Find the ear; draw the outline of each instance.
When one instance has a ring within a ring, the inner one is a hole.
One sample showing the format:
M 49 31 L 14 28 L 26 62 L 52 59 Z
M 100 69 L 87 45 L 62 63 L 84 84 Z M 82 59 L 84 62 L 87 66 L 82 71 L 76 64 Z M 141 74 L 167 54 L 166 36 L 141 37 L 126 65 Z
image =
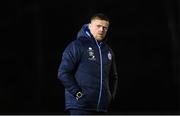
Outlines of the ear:
M 88 26 L 89 29 L 91 29 L 91 23 L 89 23 Z

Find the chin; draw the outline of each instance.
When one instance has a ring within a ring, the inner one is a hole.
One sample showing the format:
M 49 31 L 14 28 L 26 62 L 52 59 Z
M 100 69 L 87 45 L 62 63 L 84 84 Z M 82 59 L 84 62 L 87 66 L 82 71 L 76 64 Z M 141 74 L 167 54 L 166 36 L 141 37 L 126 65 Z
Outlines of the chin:
M 97 38 L 98 41 L 102 41 L 104 39 L 102 38 Z
M 97 38 L 101 40 L 105 37 L 102 36 L 97 37 Z

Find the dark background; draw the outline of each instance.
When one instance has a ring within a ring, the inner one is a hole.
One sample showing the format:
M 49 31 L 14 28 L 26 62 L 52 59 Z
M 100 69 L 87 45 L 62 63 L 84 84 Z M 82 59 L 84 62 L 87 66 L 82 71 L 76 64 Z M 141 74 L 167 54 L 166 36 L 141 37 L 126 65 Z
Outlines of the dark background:
M 102 12 L 109 16 L 111 23 L 108 35 L 108 42 L 116 54 L 116 59 L 119 76 L 119 83 L 117 95 L 115 101 L 110 105 L 109 114 L 179 114 L 179 85 L 180 55 L 179 51 L 180 47 L 180 2 L 177 0 L 137 0 L 107 1 L 103 0 L 79 1 L 71 0 L 60 1 L 47 0 L 43 1 L 29 0 L 7 0 L 1 2 L 1 12 L 0 16 L 1 32 L 1 61 L 0 94 L 0 114 L 68 114 L 64 109 L 64 89 L 57 77 L 57 71 L 61 58 L 62 53 L 65 47 L 74 37 L 84 23 L 88 23 L 88 19 L 93 13 Z

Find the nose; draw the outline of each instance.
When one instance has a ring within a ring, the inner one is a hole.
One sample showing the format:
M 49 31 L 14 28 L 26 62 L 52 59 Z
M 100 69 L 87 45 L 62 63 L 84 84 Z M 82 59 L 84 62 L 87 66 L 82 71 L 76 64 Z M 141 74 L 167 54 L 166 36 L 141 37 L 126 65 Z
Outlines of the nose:
M 104 28 L 102 27 L 100 27 L 100 31 L 104 31 Z

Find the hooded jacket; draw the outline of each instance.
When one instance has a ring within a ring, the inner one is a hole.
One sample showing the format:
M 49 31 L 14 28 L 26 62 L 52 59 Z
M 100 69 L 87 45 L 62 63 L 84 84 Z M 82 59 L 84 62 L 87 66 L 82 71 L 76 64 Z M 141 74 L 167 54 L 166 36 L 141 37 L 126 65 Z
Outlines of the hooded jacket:
M 88 28 L 88 24 L 85 24 L 78 33 L 77 38 L 70 43 L 66 48 L 63 53 L 61 63 L 58 70 L 58 79 L 61 81 L 65 88 L 65 105 L 66 109 L 79 109 L 88 110 L 101 111 L 106 112 L 110 103 L 112 99 L 115 95 L 117 86 L 118 78 L 115 61 L 114 54 L 112 50 L 105 42 L 106 41 L 100 42 L 99 42 L 93 37 Z M 76 93 L 80 91 L 84 94 L 83 95 L 80 99 L 76 100 Z

